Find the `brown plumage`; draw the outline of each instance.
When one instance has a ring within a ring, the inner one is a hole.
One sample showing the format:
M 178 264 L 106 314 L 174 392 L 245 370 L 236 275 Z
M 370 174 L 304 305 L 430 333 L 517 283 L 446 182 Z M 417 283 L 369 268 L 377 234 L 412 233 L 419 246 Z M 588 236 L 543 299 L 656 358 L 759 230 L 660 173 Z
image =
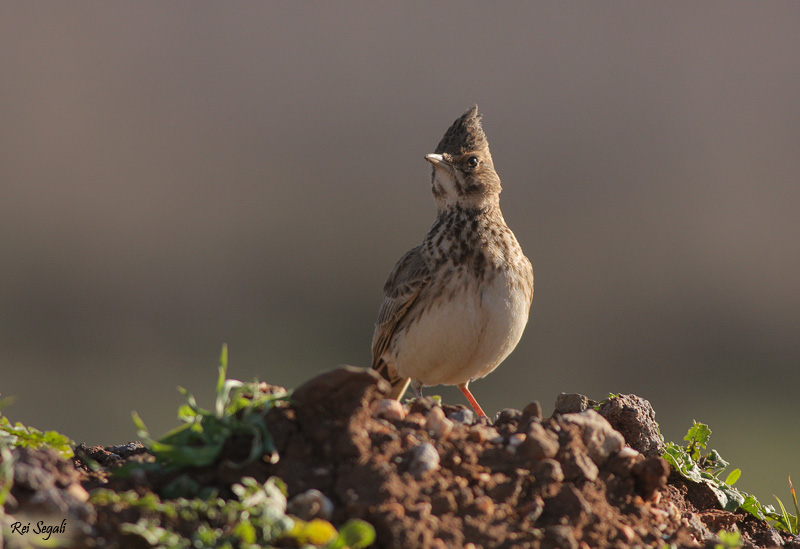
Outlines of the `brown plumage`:
M 456 384 L 481 416 L 485 414 L 468 389 L 469 382 L 489 374 L 514 349 L 526 324 L 533 293 L 533 272 L 514 235 L 505 223 L 499 206 L 500 180 L 496 173 L 477 109 L 474 105 L 450 126 L 433 154 L 425 157 L 433 164 L 432 191 L 437 207 L 437 218 L 422 243 L 405 254 L 395 266 L 386 282 L 372 344 L 373 367 L 392 383 L 392 397 L 400 399 L 410 383 L 419 396 L 424 385 Z

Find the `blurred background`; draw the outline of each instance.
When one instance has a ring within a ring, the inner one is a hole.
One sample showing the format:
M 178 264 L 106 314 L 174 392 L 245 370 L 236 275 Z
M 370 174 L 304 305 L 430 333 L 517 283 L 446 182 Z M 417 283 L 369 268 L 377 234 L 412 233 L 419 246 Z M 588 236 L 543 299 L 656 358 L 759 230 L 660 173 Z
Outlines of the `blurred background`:
M 230 376 L 292 387 L 339 364 L 369 366 L 372 331 L 385 279 L 398 257 L 421 240 L 434 219 L 429 166 L 424 160 L 452 121 L 477 102 L 502 182 L 504 215 L 535 267 L 536 291 L 530 321 L 518 349 L 490 376 L 471 387 L 489 413 L 539 400 L 549 413 L 559 392 L 581 392 L 599 400 L 611 392 L 635 393 L 652 401 L 666 440 L 680 440 L 694 419 L 711 424 L 713 447 L 743 473 L 739 486 L 769 503 L 773 493 L 788 500 L 787 473 L 800 478 L 796 425 L 800 369 L 800 5 L 794 3 L 477 3 L 169 3 L 147 2 L 46 4 L 3 2 L 0 13 L 0 393 L 17 399 L 3 414 L 41 429 L 55 429 L 88 444 L 115 444 L 137 438 L 129 413 L 136 409 L 156 436 L 177 425 L 178 384 L 210 406 L 221 344 L 230 344 Z M 457 389 L 427 389 L 453 403 L 466 403 Z

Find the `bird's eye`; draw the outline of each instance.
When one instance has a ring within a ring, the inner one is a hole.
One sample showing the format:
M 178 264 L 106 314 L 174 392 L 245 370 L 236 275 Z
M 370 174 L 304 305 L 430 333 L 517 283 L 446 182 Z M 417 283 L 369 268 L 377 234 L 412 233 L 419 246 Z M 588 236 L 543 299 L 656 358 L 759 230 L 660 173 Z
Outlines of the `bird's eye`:
M 479 159 L 475 156 L 471 156 L 467 159 L 466 163 L 467 167 L 473 169 L 478 166 L 479 162 Z

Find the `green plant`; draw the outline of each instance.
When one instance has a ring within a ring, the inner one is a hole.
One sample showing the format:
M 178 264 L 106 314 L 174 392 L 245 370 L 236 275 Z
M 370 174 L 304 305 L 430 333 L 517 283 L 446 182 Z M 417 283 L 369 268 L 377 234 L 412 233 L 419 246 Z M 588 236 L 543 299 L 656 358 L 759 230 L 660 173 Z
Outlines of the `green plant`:
M 245 549 L 253 549 L 270 545 L 281 540 L 291 541 L 294 546 L 324 547 L 328 549 L 341 549 L 347 547 L 354 549 L 366 547 L 374 542 L 375 532 L 371 525 L 359 520 L 348 521 L 337 531 L 329 522 L 318 519 L 307 522 L 286 515 L 286 487 L 280 479 L 270 478 L 263 484 L 250 477 L 246 477 L 232 487 L 236 499 L 225 500 L 221 498 L 179 498 L 165 502 L 152 493 L 142 496 L 132 491 L 119 493 L 105 489 L 96 490 L 89 501 L 99 507 L 111 507 L 110 511 L 118 517 L 121 509 L 128 509 L 136 512 L 135 522 L 124 522 L 121 527 L 125 533 L 137 536 L 153 547 L 197 548 L 222 548 L 239 547 Z
M 74 455 L 72 447 L 74 443 L 71 439 L 55 431 L 41 431 L 32 427 L 25 426 L 19 422 L 13 424 L 0 412 L 0 439 L 11 448 L 26 447 L 34 449 L 49 447 L 56 451 L 62 458 L 69 459 Z
M 225 444 L 233 437 L 240 436 L 251 441 L 249 453 L 242 463 L 227 463 L 234 466 L 242 466 L 264 456 L 275 460 L 275 449 L 272 438 L 266 427 L 264 417 L 276 401 L 286 399 L 287 395 L 267 394 L 259 390 L 259 382 L 245 383 L 237 380 L 227 379 L 228 355 L 227 346 L 223 346 L 219 366 L 214 410 L 207 410 L 200 407 L 192 394 L 182 387 L 178 388 L 188 401 L 178 409 L 178 418 L 185 423 L 157 440 L 152 439 L 142 419 L 134 411 L 133 418 L 139 435 L 161 464 L 182 467 L 192 466 L 197 467 L 210 465 L 218 459 Z
M 745 503 L 746 495 L 733 486 L 742 474 L 739 469 L 732 470 L 724 479 L 720 478 L 721 473 L 728 467 L 729 463 L 723 459 L 715 449 L 703 454 L 711 435 L 711 431 L 708 425 L 694 421 L 684 438 L 688 443 L 685 447 L 672 442 L 666 443 L 666 450 L 663 456 L 672 467 L 687 479 L 707 485 L 714 494 L 723 509 L 733 512 Z
M 722 479 L 720 475 L 729 465 L 715 449 L 703 454 L 710 438 L 711 431 L 708 425 L 694 421 L 684 438 L 688 443 L 685 447 L 671 442 L 667 443 L 664 458 L 682 476 L 692 481 L 705 484 L 711 489 L 723 509 L 731 512 L 741 509 L 762 520 L 771 522 L 773 527 L 795 534 L 800 533 L 798 522 L 799 510 L 795 492 L 789 478 L 790 491 L 794 502 L 796 515 L 789 514 L 780 499 L 775 496 L 781 509 L 779 514 L 772 505 L 763 505 L 755 496 L 739 490 L 733 486 L 740 479 L 741 469 L 734 469 Z
M 774 496 L 778 503 L 781 511 L 778 518 L 774 519 L 776 523 L 775 526 L 788 532 L 794 535 L 800 534 L 800 525 L 798 522 L 798 517 L 800 517 L 800 508 L 798 508 L 798 501 L 797 496 L 792 484 L 790 475 L 788 481 L 796 515 L 792 515 L 787 512 L 785 507 L 781 500 L 776 496 Z
M 743 545 L 743 541 L 739 532 L 735 531 L 724 531 L 724 530 L 717 533 L 720 543 L 715 544 L 715 549 L 740 549 Z

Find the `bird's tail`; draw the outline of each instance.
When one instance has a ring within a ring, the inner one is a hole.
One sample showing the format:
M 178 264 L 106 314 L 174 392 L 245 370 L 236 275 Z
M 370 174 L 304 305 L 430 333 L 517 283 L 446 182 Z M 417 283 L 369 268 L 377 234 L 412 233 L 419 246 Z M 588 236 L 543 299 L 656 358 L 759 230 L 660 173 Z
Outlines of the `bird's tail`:
M 389 395 L 390 399 L 400 400 L 410 384 L 410 378 L 398 376 L 396 371 L 388 365 L 385 361 L 381 359 L 377 363 L 372 366 L 372 368 L 380 373 L 391 385 L 391 391 Z

